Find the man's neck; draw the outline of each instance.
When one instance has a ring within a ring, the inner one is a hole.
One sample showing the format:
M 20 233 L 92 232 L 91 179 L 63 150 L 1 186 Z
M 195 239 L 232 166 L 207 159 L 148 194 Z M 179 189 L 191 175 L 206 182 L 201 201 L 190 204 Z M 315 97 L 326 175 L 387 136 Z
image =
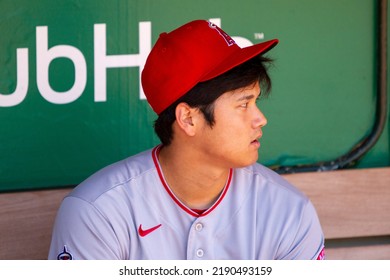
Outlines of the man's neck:
M 172 191 L 180 201 L 190 208 L 197 209 L 208 209 L 218 198 L 225 186 L 229 175 L 229 169 L 211 166 L 205 162 L 201 155 L 197 154 L 196 150 L 186 149 L 180 149 L 170 146 L 162 148 L 159 154 L 159 161 L 166 181 Z

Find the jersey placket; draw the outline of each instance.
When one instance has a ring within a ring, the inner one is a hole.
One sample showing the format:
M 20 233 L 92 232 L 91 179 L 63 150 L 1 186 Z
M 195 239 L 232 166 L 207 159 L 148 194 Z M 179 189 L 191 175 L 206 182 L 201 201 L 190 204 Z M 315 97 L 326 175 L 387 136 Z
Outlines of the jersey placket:
M 200 217 L 195 219 L 191 227 L 188 235 L 187 252 L 187 259 L 192 260 L 213 259 L 212 241 L 212 237 L 210 240 L 210 229 L 207 225 L 205 217 Z

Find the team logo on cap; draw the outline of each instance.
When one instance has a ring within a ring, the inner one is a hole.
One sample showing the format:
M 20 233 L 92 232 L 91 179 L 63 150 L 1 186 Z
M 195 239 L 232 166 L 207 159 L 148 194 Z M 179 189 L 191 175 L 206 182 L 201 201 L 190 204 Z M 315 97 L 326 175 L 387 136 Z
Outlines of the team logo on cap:
M 57 260 L 72 260 L 73 258 L 71 254 L 67 251 L 67 247 L 65 245 L 63 251 L 64 252 L 62 252 L 57 256 Z
M 233 45 L 237 43 L 225 32 L 216 25 L 214 23 L 210 22 L 209 23 L 209 27 L 217 31 L 222 37 L 226 42 L 228 46 L 232 46 Z

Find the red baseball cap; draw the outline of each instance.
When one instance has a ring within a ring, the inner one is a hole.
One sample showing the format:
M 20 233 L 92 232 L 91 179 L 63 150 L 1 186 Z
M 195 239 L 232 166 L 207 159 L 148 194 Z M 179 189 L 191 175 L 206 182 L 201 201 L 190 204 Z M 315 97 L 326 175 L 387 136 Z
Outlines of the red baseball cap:
M 194 20 L 168 33 L 161 33 L 156 43 L 152 49 L 147 59 L 141 76 L 142 86 L 147 99 L 150 105 L 155 112 L 159 114 L 185 94 L 197 84 L 209 80 L 218 76 L 254 57 L 271 49 L 278 43 L 277 39 L 272 40 L 253 45 L 245 48 L 240 48 L 230 36 L 216 25 L 205 20 Z

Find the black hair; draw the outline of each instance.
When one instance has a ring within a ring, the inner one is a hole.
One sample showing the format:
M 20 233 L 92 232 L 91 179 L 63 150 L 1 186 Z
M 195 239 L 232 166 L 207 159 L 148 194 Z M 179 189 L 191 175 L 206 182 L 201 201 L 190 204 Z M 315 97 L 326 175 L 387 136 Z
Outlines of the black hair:
M 261 94 L 267 96 L 271 89 L 271 80 L 267 72 L 268 67 L 272 60 L 261 56 L 257 56 L 214 78 L 204 82 L 200 82 L 183 96 L 160 113 L 154 124 L 154 129 L 162 144 L 166 146 L 170 144 L 173 138 L 173 130 L 172 125 L 176 119 L 175 111 L 178 104 L 184 102 L 193 108 L 197 108 L 202 112 L 207 123 L 212 127 L 215 123 L 214 114 L 214 107 L 215 101 L 224 93 L 248 86 L 259 80 L 261 88 Z

